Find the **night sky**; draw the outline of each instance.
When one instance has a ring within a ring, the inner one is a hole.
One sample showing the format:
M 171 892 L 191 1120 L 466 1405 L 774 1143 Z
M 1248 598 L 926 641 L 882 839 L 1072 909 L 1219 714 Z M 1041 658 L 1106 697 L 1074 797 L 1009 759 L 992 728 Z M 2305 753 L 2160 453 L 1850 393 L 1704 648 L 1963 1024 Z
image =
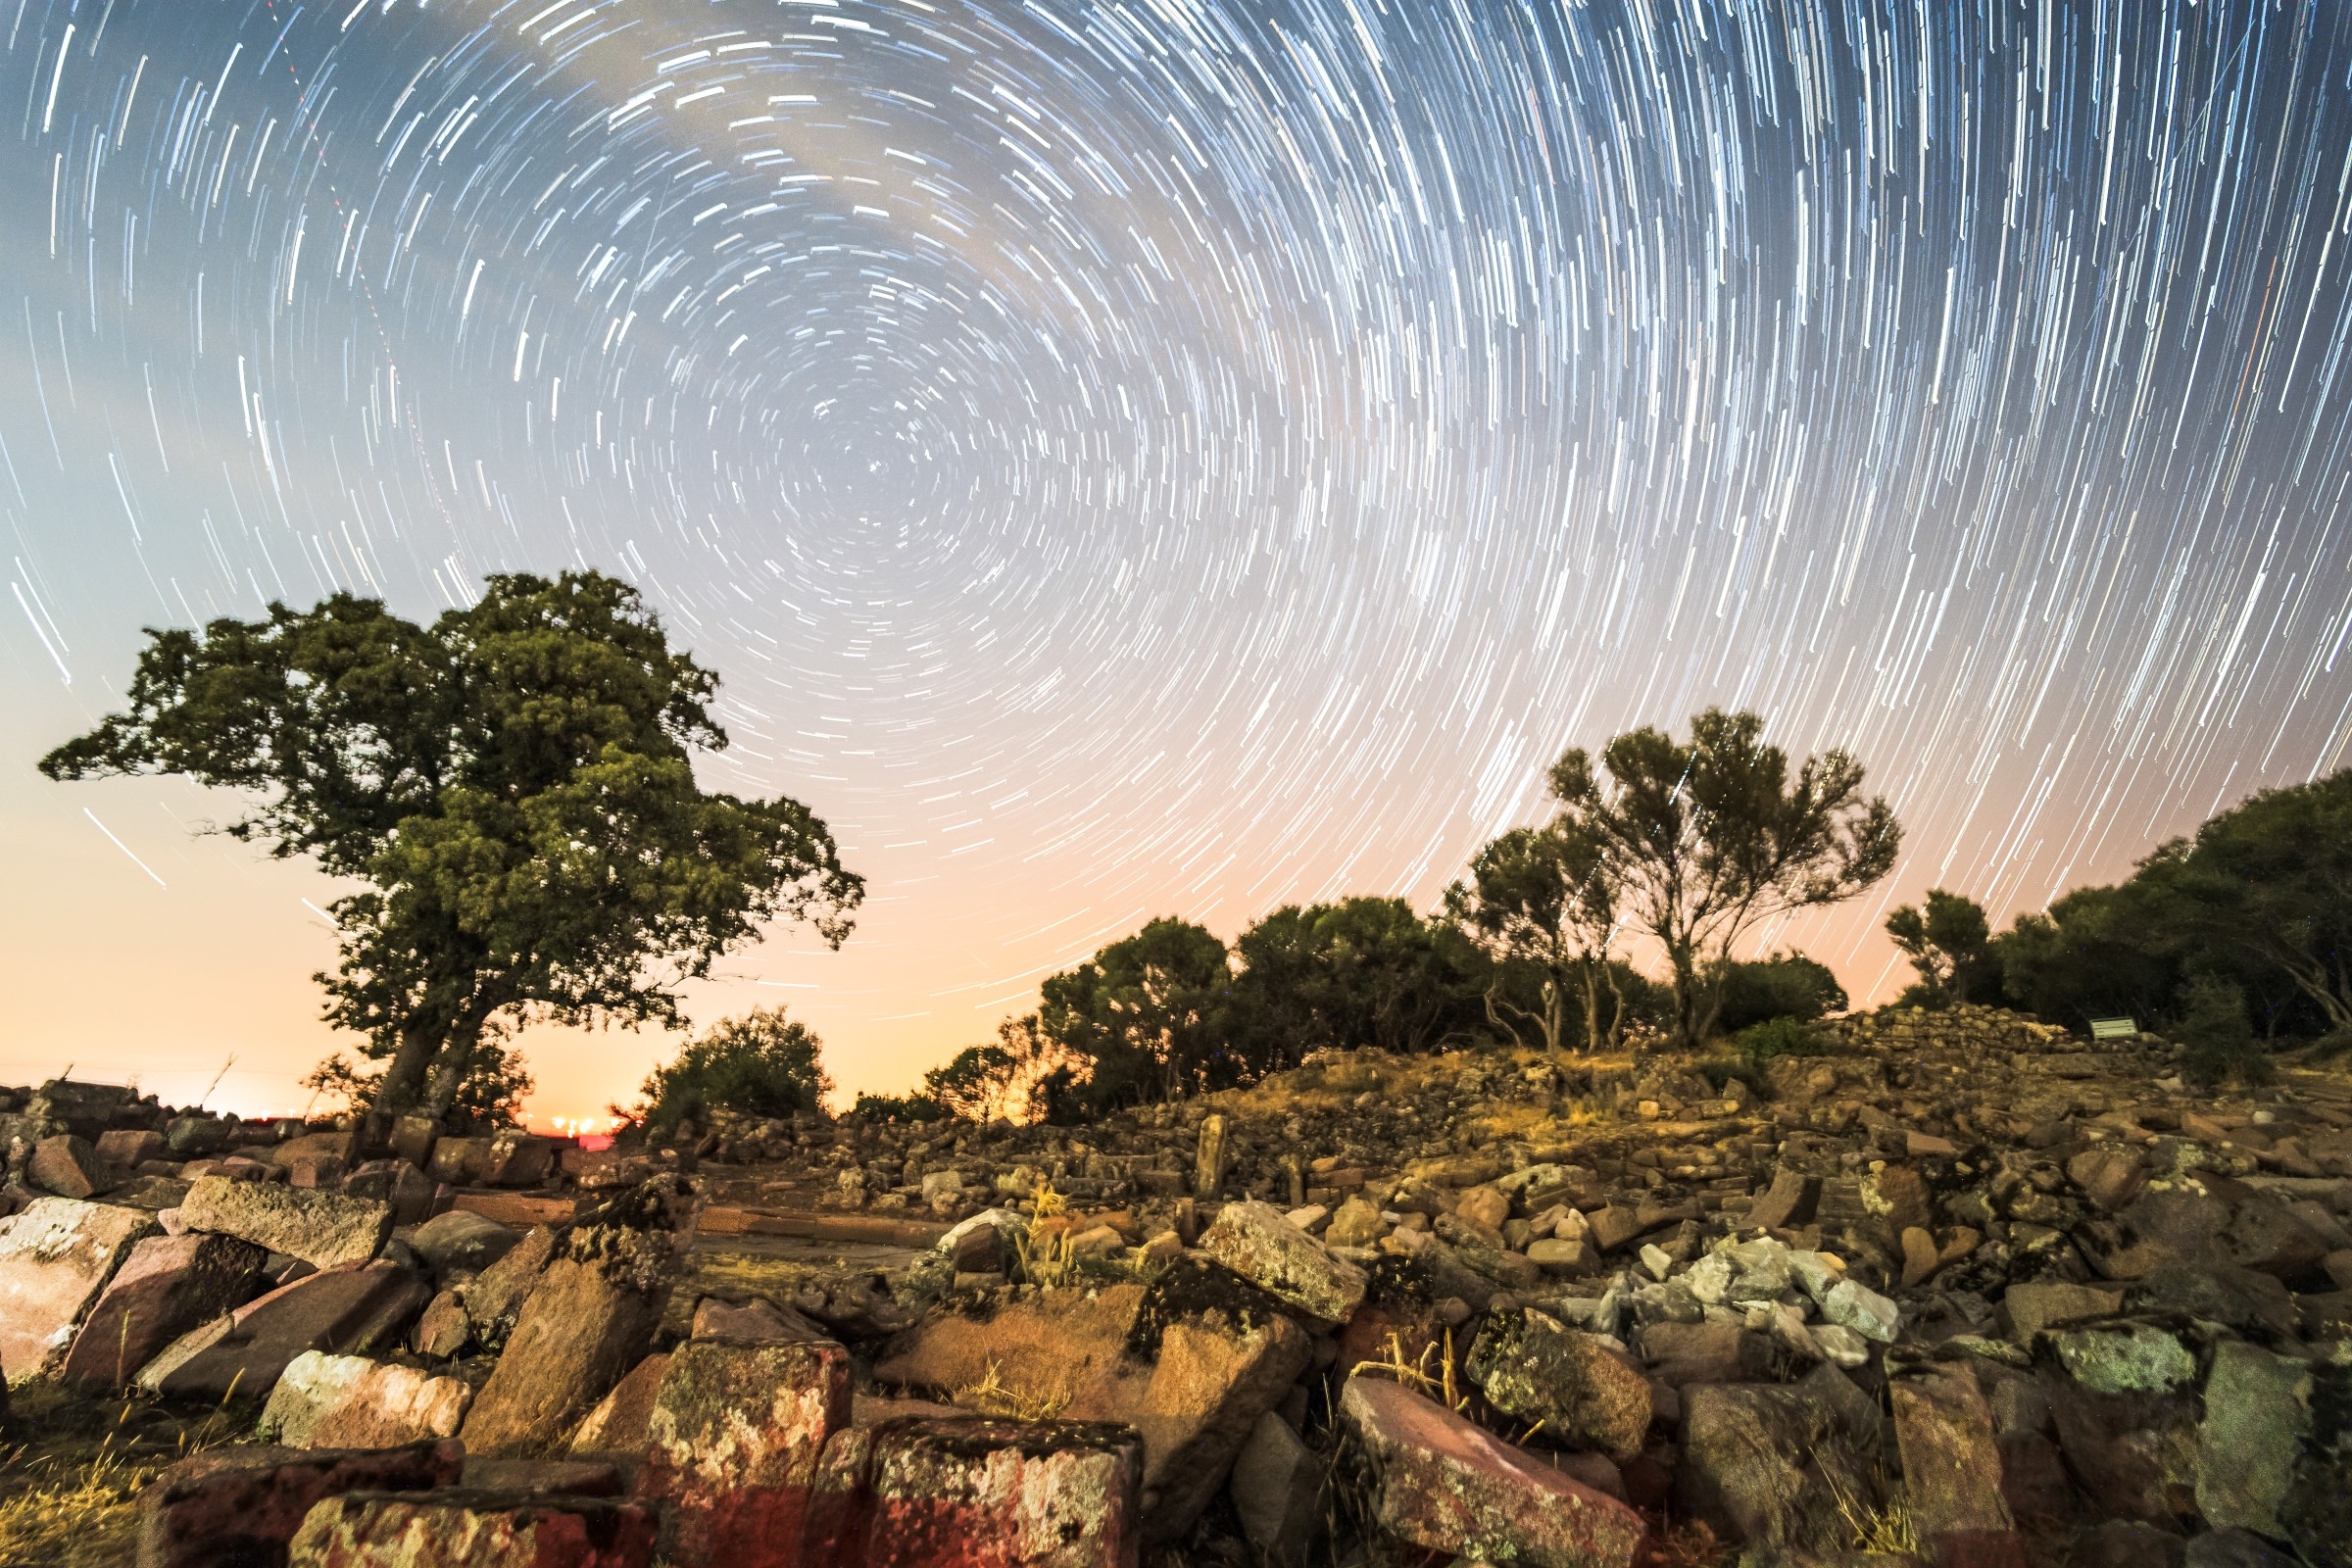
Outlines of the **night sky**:
M 815 1025 L 846 1087 L 894 1089 L 1033 1001 L 1038 978 L 1162 912 L 1232 933 L 1281 903 L 1360 891 L 1433 900 L 1484 837 L 1540 811 L 1543 768 L 1561 749 L 1715 703 L 1756 707 L 1787 745 L 1855 750 L 1909 830 L 1903 864 L 1873 897 L 1785 932 L 1873 1001 L 1901 983 L 1877 921 L 1931 883 L 1974 892 L 2001 918 L 2130 862 L 2247 791 L 2337 768 L 2352 738 L 2352 7 L 2312 3 L 1347 0 L 0 0 L 0 514 L 7 526 L 0 710 L 1 1083 L 76 1070 L 192 1097 L 257 1109 L 302 1102 L 292 1081 L 332 1044 L 308 975 L 333 957 L 323 878 L 191 827 L 229 809 L 179 780 L 50 785 L 30 763 L 119 699 L 140 632 L 356 589 L 429 617 L 494 571 L 590 565 L 626 575 L 725 685 L 710 786 L 808 801 L 872 892 L 843 952 L 783 929 L 693 998 L 697 1019 L 780 1001 Z M 661 1036 L 531 1034 L 540 1114 L 586 1113 L 634 1086 Z

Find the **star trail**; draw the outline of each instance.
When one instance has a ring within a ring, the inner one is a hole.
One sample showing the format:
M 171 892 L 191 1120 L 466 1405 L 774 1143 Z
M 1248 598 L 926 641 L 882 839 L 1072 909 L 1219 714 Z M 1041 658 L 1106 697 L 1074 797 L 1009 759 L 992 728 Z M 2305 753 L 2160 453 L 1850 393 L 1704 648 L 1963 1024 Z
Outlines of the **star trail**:
M 329 959 L 320 882 L 187 829 L 220 808 L 176 781 L 61 789 L 28 764 L 117 699 L 141 624 L 185 624 L 352 588 L 429 615 L 494 570 L 594 565 L 628 576 L 724 684 L 713 787 L 808 800 L 873 893 L 841 954 L 784 932 L 701 994 L 698 1016 L 783 1000 L 820 1030 L 849 1088 L 896 1088 L 1033 997 L 1038 978 L 1161 912 L 1232 932 L 1281 903 L 1360 891 L 1433 899 L 1482 839 L 1540 810 L 1543 768 L 1560 749 L 1716 703 L 1758 708 L 1784 744 L 1855 750 L 1909 829 L 1905 861 L 1873 899 L 1777 934 L 1835 964 L 1859 1002 L 1891 990 L 1882 911 L 1933 883 L 1975 893 L 2002 918 L 2129 862 L 2244 792 L 2340 767 L 2352 735 L 2352 10 L 2319 3 L 1349 0 L 0 0 L 0 513 L 7 520 L 5 847 L 26 881 L 1 932 L 27 1006 L 0 1054 L 0 1081 L 83 1050 L 85 1066 L 205 1081 L 231 1049 L 247 1099 L 274 1101 L 331 1044 L 305 977 Z M 640 1077 L 656 1043 L 624 1035 L 533 1054 L 545 1112 L 590 1110 Z

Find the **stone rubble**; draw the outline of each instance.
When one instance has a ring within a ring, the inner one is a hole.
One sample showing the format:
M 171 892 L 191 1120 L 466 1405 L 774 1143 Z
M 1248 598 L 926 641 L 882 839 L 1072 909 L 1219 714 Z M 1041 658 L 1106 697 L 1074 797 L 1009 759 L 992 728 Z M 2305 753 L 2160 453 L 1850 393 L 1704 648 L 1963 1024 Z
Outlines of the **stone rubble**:
M 182 1115 L 105 1085 L 0 1091 L 0 1387 L 55 1378 L 74 1390 L 233 1411 L 256 1441 L 184 1461 L 143 1502 L 156 1564 L 264 1560 L 336 1564 L 967 1564 L 1305 1563 L 1812 1564 L 1879 1568 L 2352 1568 L 2352 1079 L 2305 1068 L 2251 1096 L 2193 1095 L 2159 1039 L 2084 1042 L 2004 1011 L 1965 1008 L 1835 1019 L 1819 1055 L 1737 1061 L 1552 1059 L 1528 1051 L 1327 1057 L 1247 1091 L 1125 1111 L 1086 1128 L 727 1117 L 663 1147 L 600 1149 L 516 1134 L 456 1139 L 411 1119 L 370 1144 L 357 1127 Z

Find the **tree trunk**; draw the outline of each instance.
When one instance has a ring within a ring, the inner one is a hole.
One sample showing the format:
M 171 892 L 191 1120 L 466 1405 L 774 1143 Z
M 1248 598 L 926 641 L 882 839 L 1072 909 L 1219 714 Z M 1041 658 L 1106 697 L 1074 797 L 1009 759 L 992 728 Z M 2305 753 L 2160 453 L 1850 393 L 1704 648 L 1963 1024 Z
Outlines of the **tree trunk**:
M 421 1097 L 427 1071 L 445 1035 L 433 1016 L 413 1015 L 401 1025 L 396 1049 L 369 1107 L 370 1114 L 388 1118 L 412 1108 Z
M 1695 1051 L 1699 1044 L 1700 986 L 1696 965 L 1689 949 L 1677 946 L 1671 953 L 1675 1015 L 1674 1045 L 1681 1050 Z
M 452 1026 L 436 1063 L 430 1086 L 418 1112 L 437 1121 L 446 1116 L 472 1064 L 475 1053 L 491 1008 L 471 1004 Z

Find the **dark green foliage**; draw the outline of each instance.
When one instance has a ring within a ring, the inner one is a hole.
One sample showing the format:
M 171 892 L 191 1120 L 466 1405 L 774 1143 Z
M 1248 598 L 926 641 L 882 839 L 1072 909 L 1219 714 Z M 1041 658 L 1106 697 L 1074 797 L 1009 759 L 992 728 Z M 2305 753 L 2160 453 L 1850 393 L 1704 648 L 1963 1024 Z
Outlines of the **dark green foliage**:
M 2198 1048 L 2209 1072 L 2258 1072 L 2251 1054 L 2279 1041 L 2352 1039 L 2352 773 L 2339 773 L 2306 786 L 2260 792 L 2205 823 L 2193 837 L 2160 846 L 2119 886 L 2078 889 L 2052 904 L 2046 915 L 2026 914 L 1992 943 L 2010 1004 L 2081 1028 L 2092 1017 L 2175 1018 L 2209 1042 Z M 2237 1047 L 2230 1016 L 2243 1018 L 2255 1046 Z
M 1223 1012 L 1228 1043 L 1252 1076 L 1287 1068 L 1316 1050 L 1376 1049 L 1400 1053 L 1426 1052 L 1474 1028 L 1484 1017 L 1480 1000 L 1483 960 L 1447 924 L 1421 919 L 1402 899 L 1358 897 L 1332 904 L 1283 906 L 1240 934 L 1234 949 L 1245 967 L 1232 981 Z
M 1225 946 L 1201 926 L 1165 916 L 1100 950 L 1092 959 L 1043 982 L 1036 1031 L 1056 1055 L 1082 1064 L 1083 1081 L 1067 1085 L 1063 1102 L 1071 1110 L 1093 1115 L 1115 1107 L 1231 1086 L 1251 1076 L 1246 1061 L 1227 1045 L 1220 1013 L 1232 976 Z
M 1984 909 L 1969 898 L 1931 888 L 1920 906 L 1900 906 L 1889 915 L 1885 926 L 1897 947 L 1909 959 L 1920 978 L 1898 998 L 1899 1004 L 1938 1008 L 1958 1004 L 1991 1004 L 2000 1001 L 2002 986 L 2001 968 L 1992 952 L 1989 924 Z
M 1812 1020 L 1846 1007 L 1849 1000 L 1832 971 L 1825 965 L 1801 954 L 1784 953 L 1756 961 L 1734 961 L 1719 967 L 1714 976 L 1718 999 L 1717 1024 L 1724 1032 L 1738 1034 L 1753 1025 L 1776 1019 Z
M 364 1054 L 384 1061 L 379 1105 L 448 1109 L 485 1042 L 534 1018 L 571 1023 L 677 1021 L 677 987 L 778 918 L 809 920 L 830 944 L 845 936 L 863 884 L 842 868 L 825 825 L 797 801 L 743 801 L 697 786 L 690 754 L 727 744 L 707 709 L 717 679 L 669 642 L 630 586 L 593 571 L 489 577 L 479 602 L 421 626 L 346 593 L 301 612 L 273 604 L 264 621 L 216 620 L 202 630 L 149 631 L 123 710 L 41 760 L 52 779 L 170 772 L 241 792 L 248 810 L 225 831 L 370 885 L 332 906 L 343 940 L 338 972 L 323 976 L 329 1020 L 367 1036 Z
M 847 1119 L 857 1122 L 871 1124 L 894 1123 L 933 1123 L 951 1119 L 954 1113 L 937 1099 L 919 1093 L 906 1096 L 859 1095 L 855 1102 Z
M 1778 1056 L 1810 1056 L 1824 1054 L 1824 1046 L 1819 1036 L 1799 1017 L 1784 1014 L 1749 1025 L 1739 1032 L 1736 1041 L 1740 1056 L 1748 1062 L 1759 1064 Z
M 820 1061 L 821 1045 L 814 1033 L 776 1006 L 721 1020 L 699 1039 L 689 1043 L 669 1064 L 656 1069 L 641 1088 L 641 1103 L 632 1114 L 655 1137 L 669 1136 L 685 1120 L 707 1127 L 712 1110 L 724 1110 L 759 1118 L 822 1112 L 824 1099 L 833 1086 Z
M 2186 1050 L 2182 1069 L 2193 1082 L 2210 1090 L 2232 1078 L 2250 1086 L 2269 1083 L 2274 1075 L 2272 1064 L 2255 1038 L 2247 1014 L 2243 994 L 2236 986 L 2213 976 L 2203 974 L 2189 981 L 2180 994 L 2180 1014 L 2174 1033 Z
M 1759 715 L 1710 710 L 1693 718 L 1689 743 L 1645 727 L 1614 737 L 1596 761 L 1580 749 L 1567 752 L 1551 770 L 1551 791 L 1562 807 L 1557 821 L 1597 845 L 1619 912 L 1658 943 L 1666 955 L 1674 1004 L 1671 1030 L 1674 1045 L 1693 1049 L 1716 1027 L 1721 967 L 1742 934 L 1783 913 L 1842 901 L 1878 881 L 1893 866 L 1901 832 L 1885 800 L 1864 796 L 1862 767 L 1840 750 L 1806 759 L 1791 775 L 1787 755 L 1763 742 Z

